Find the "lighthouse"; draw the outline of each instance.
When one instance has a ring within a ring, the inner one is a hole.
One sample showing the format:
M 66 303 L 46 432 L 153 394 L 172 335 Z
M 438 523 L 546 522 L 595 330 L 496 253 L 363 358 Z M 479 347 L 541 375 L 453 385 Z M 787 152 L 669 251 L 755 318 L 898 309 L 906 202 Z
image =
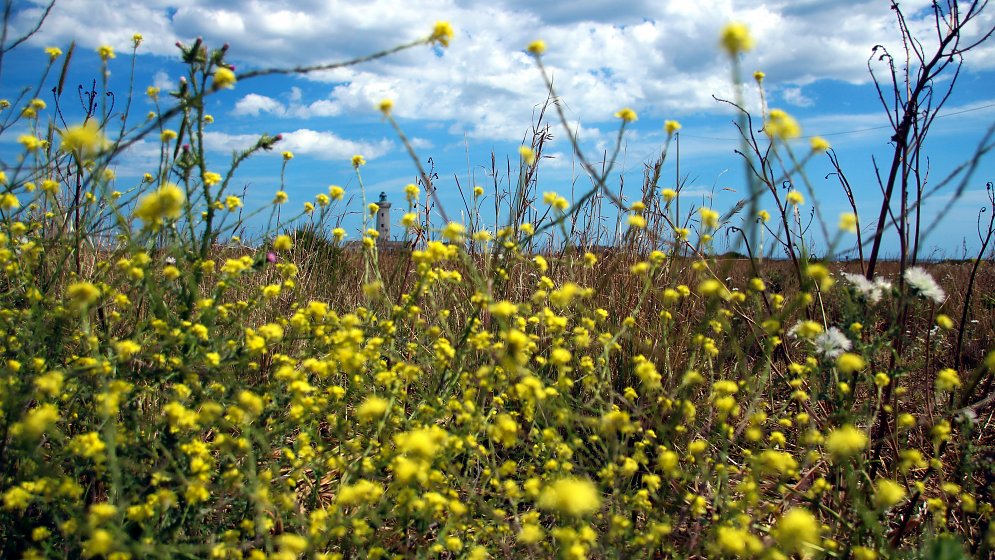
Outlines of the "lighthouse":
M 390 239 L 390 213 L 391 203 L 387 200 L 387 196 L 385 192 L 381 192 L 379 200 L 377 204 L 379 208 L 376 217 L 376 228 L 379 234 L 378 240 L 380 244 L 386 244 Z

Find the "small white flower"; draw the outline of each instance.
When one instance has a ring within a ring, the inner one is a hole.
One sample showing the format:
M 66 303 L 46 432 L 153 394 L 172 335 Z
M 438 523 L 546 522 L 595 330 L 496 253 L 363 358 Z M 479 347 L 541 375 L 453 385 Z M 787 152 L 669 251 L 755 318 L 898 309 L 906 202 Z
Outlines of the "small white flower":
M 815 337 L 813 341 L 816 352 L 828 358 L 835 358 L 852 348 L 852 342 L 847 338 L 845 334 L 835 327 L 829 327 L 829 329 Z
M 880 291 L 886 291 L 890 290 L 892 286 L 891 282 L 879 277 L 874 279 L 874 287 Z
M 907 269 L 904 274 L 904 278 L 910 288 L 915 294 L 932 300 L 937 303 L 942 303 L 946 296 L 944 290 L 940 287 L 926 270 L 918 266 Z
M 862 275 L 843 272 L 842 274 L 845 279 L 852 284 L 859 294 L 865 298 L 871 303 L 878 303 L 885 292 L 891 289 L 891 283 L 879 277 L 875 278 L 873 282 L 867 279 Z

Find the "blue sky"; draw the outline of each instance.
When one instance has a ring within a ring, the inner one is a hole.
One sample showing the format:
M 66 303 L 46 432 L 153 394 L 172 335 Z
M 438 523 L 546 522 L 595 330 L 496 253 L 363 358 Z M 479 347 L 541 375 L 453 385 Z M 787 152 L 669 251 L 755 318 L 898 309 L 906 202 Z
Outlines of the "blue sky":
M 535 109 L 546 97 L 543 81 L 523 47 L 536 38 L 549 45 L 544 59 L 552 73 L 568 118 L 589 157 L 596 161 L 612 146 L 618 127 L 615 111 L 631 106 L 640 116 L 627 133 L 622 157 L 609 184 L 631 198 L 639 195 L 644 165 L 658 155 L 664 139 L 663 122 L 672 118 L 682 123 L 680 170 L 686 201 L 725 210 L 745 195 L 746 185 L 733 114 L 712 96 L 733 99 L 730 59 L 717 46 L 719 31 L 730 20 L 748 24 L 757 46 L 741 58 L 744 76 L 764 70 L 768 106 L 786 110 L 800 122 L 805 135 L 824 135 L 832 144 L 855 191 L 864 227 L 872 227 L 882 200 L 873 172 L 873 156 L 883 168 L 890 162 L 889 125 L 866 69 L 873 45 L 882 44 L 898 52 L 893 14 L 884 0 L 735 2 L 728 0 L 630 2 L 418 1 L 385 0 L 357 3 L 317 0 L 291 1 L 154 0 L 138 3 L 121 0 L 75 0 L 57 3 L 38 36 L 5 58 L 0 89 L 6 98 L 37 81 L 46 46 L 78 45 L 67 84 L 73 89 L 100 76 L 96 46 L 111 44 L 119 54 L 111 63 L 111 87 L 120 105 L 127 94 L 132 34 L 141 33 L 146 39 L 138 50 L 133 114 L 140 121 L 151 107 L 143 92 L 148 85 L 173 88 L 182 72 L 174 43 L 200 36 L 210 45 L 230 44 L 229 59 L 240 70 L 337 62 L 425 36 L 437 20 L 450 20 L 457 33 L 448 49 L 421 47 L 362 66 L 298 77 L 273 76 L 249 80 L 210 98 L 212 160 L 221 172 L 232 149 L 247 146 L 262 132 L 286 137 L 273 153 L 261 155 L 239 170 L 234 184 L 249 206 L 267 204 L 280 185 L 281 150 L 295 152 L 286 172 L 286 189 L 296 207 L 337 183 L 357 196 L 349 210 L 359 212 L 358 187 L 349 159 L 362 153 L 369 163 L 361 170 L 369 197 L 385 191 L 396 209 L 403 206 L 403 188 L 417 176 L 413 163 L 374 105 L 384 97 L 395 100 L 394 114 L 424 161 L 433 160 L 441 200 L 451 217 L 459 218 L 464 205 L 456 187 L 485 186 L 484 208 L 493 208 L 490 155 L 495 153 L 500 171 L 518 167 L 517 147 L 529 133 Z M 928 145 L 931 185 L 968 158 L 995 117 L 995 41 L 968 53 L 956 90 L 934 124 Z M 976 225 L 979 208 L 986 202 L 985 181 L 995 180 L 991 157 L 983 160 L 965 193 L 925 244 L 924 255 L 960 256 L 966 244 L 969 256 L 979 246 Z M 588 183 L 573 160 L 562 130 L 555 121 L 537 189 L 578 197 Z M 847 205 L 826 157 L 814 158 L 806 170 L 831 230 Z M 117 163 L 119 189 L 131 186 L 156 160 L 158 149 L 152 141 L 141 143 Z M 914 28 L 929 42 L 925 0 L 901 2 Z M 22 30 L 40 12 L 40 2 L 18 3 L 12 27 Z M 949 189 L 929 200 L 924 215 L 932 220 L 950 197 Z M 672 188 L 676 175 L 673 146 L 659 186 Z M 1 159 L 13 162 L 16 133 L 0 138 Z M 746 107 L 760 111 L 756 87 L 746 87 Z M 985 13 L 970 33 L 992 27 L 995 13 Z M 351 215 L 344 221 L 352 239 L 358 238 L 358 219 Z M 884 245 L 888 254 L 897 250 L 893 234 Z M 808 142 L 803 137 L 795 148 L 804 154 Z M 393 212 L 396 233 L 401 212 Z

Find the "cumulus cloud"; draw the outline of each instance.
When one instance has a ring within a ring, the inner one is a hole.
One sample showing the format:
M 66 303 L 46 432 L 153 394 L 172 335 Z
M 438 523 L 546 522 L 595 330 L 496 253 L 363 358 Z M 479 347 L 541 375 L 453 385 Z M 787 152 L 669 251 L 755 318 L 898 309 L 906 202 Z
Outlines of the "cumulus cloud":
M 320 160 L 334 160 L 347 161 L 354 155 L 363 155 L 368 161 L 382 156 L 390 151 L 394 145 L 392 141 L 384 139 L 374 141 L 346 139 L 331 132 L 302 128 L 293 131 L 281 133 L 283 139 L 277 144 L 278 152 L 288 150 L 298 155 L 307 155 Z M 205 146 L 211 151 L 224 151 L 243 150 L 252 146 L 259 140 L 259 135 L 249 134 L 231 134 L 220 132 L 207 132 L 205 136 Z
M 377 141 L 358 141 L 345 139 L 331 132 L 316 131 L 309 129 L 299 129 L 285 134 L 281 145 L 281 149 L 288 149 L 296 153 L 311 155 L 317 159 L 346 161 L 354 155 L 362 155 L 369 160 L 377 158 L 387 153 L 394 145 L 392 141 L 385 139 L 381 139 Z
M 261 113 L 268 113 L 283 116 L 286 112 L 285 106 L 277 100 L 267 96 L 251 93 L 238 100 L 232 112 L 235 115 L 246 115 L 257 116 Z
M 430 140 L 425 138 L 418 137 L 414 137 L 409 139 L 411 146 L 416 149 L 429 149 L 434 147 L 434 143 Z
M 236 116 L 245 115 L 258 116 L 263 113 L 278 117 L 285 117 L 302 118 L 338 116 L 342 111 L 340 104 L 330 100 L 324 99 L 308 103 L 302 102 L 303 95 L 299 87 L 292 87 L 286 95 L 288 102 L 282 102 L 275 98 L 254 93 L 249 93 L 237 101 L 231 113 Z
M 801 87 L 786 87 L 781 91 L 781 95 L 785 102 L 791 105 L 802 107 L 809 107 L 814 105 L 814 100 L 804 94 Z
M 619 2 L 600 0 L 569 4 L 520 0 L 446 0 L 374 0 L 360 4 L 337 0 L 251 0 L 235 3 L 225 0 L 151 0 L 139 3 L 122 0 L 79 0 L 57 4 L 38 41 L 53 44 L 76 40 L 89 48 L 105 42 L 126 50 L 136 30 L 147 38 L 140 51 L 175 57 L 175 42 L 202 36 L 210 45 L 231 44 L 230 57 L 241 68 L 308 65 L 348 59 L 426 36 L 435 20 L 451 20 L 458 33 L 448 50 L 418 48 L 359 66 L 309 74 L 308 79 L 328 86 L 310 99 L 298 90 L 280 98 L 248 92 L 236 103 L 235 115 L 264 115 L 287 118 L 311 118 L 370 112 L 380 98 L 395 98 L 395 114 L 402 118 L 448 121 L 451 133 L 480 139 L 519 140 L 536 106 L 547 97 L 545 86 L 524 46 L 539 37 L 549 44 L 545 62 L 569 119 L 587 123 L 609 122 L 619 106 L 633 106 L 644 118 L 671 118 L 693 113 L 728 111 L 711 96 L 732 98 L 729 61 L 715 41 L 723 24 L 734 19 L 748 23 L 757 41 L 756 49 L 743 57 L 744 70 L 764 69 L 771 87 L 780 87 L 783 101 L 800 107 L 811 104 L 801 88 L 822 79 L 864 84 L 869 80 L 866 63 L 875 44 L 891 45 L 898 52 L 893 12 L 879 0 L 828 2 L 812 0 L 772 0 L 758 4 L 719 0 L 676 0 Z M 931 38 L 928 0 L 908 0 L 902 3 L 911 27 L 919 31 L 927 45 Z M 16 25 L 22 28 L 41 11 L 39 0 L 16 14 Z M 995 56 L 985 57 L 980 51 L 967 58 L 968 68 L 995 68 Z M 995 14 L 990 13 L 967 33 L 966 41 L 989 26 Z
M 176 89 L 177 85 L 175 81 L 164 71 L 160 70 L 155 73 L 152 85 L 158 88 L 163 92 L 168 92 Z

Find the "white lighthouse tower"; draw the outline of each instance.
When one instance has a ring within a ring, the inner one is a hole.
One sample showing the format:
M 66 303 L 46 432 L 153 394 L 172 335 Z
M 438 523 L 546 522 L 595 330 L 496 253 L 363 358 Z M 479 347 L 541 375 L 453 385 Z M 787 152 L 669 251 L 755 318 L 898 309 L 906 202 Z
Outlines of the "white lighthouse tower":
M 386 192 L 381 192 L 379 201 L 377 203 L 379 208 L 376 217 L 376 227 L 379 234 L 378 241 L 381 244 L 387 244 L 390 239 L 390 212 L 391 204 L 387 199 Z

